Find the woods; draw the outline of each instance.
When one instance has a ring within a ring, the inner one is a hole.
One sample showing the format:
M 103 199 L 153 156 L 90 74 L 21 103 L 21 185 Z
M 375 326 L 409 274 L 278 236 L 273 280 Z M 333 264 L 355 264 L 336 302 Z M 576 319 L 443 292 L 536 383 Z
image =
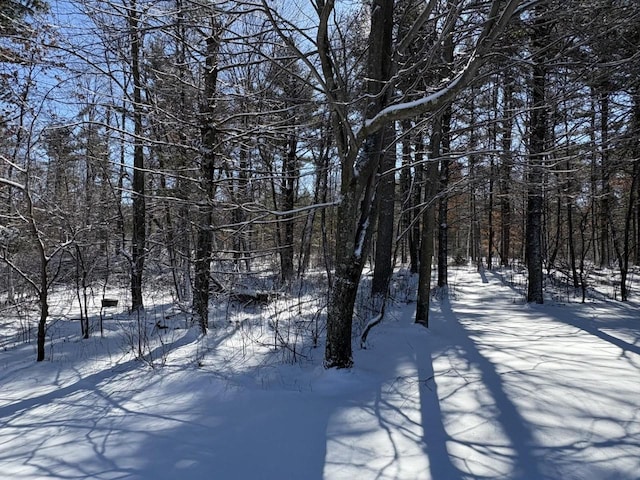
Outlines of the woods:
M 372 306 L 365 323 L 382 319 L 393 271 L 406 268 L 416 277 L 416 322 L 428 326 L 430 298 L 435 290 L 446 296 L 449 264 L 470 262 L 480 270 L 510 266 L 527 270 L 527 302 L 544 303 L 545 282 L 565 281 L 584 302 L 594 270 L 613 269 L 620 273 L 617 300 L 628 301 L 630 272 L 640 261 L 640 5 L 630 0 L 363 1 L 345 5 L 329 0 L 307 2 L 88 0 L 38 2 L 11 0 L 0 6 L 0 262 L 0 301 L 17 310 L 25 301 L 37 306 L 37 360 L 44 360 L 49 311 L 48 294 L 57 289 L 74 289 L 82 309 L 80 332 L 89 337 L 89 297 L 99 298 L 109 286 L 127 284 L 130 311 L 144 314 L 144 291 L 166 289 L 203 335 L 218 325 L 208 312 L 214 292 L 237 292 L 258 279 L 274 293 L 289 294 L 311 274 L 320 272 L 327 295 L 325 368 L 349 368 L 353 361 L 354 314 L 361 296 Z M 371 284 L 362 281 L 371 272 Z

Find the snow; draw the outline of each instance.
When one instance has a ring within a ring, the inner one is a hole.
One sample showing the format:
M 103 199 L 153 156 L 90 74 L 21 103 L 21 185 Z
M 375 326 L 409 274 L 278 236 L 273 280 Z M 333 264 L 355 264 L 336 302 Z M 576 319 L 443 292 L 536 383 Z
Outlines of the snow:
M 133 359 L 121 334 L 125 315 L 113 314 L 105 322 L 105 338 L 78 339 L 78 324 L 62 320 L 56 323 L 51 362 L 35 363 L 32 345 L 7 341 L 8 323 L 0 323 L 0 477 L 10 479 L 333 479 L 528 479 L 532 480 L 637 479 L 640 471 L 640 328 L 637 304 L 599 300 L 528 305 L 521 301 L 522 293 L 505 281 L 507 276 L 487 270 L 481 274 L 466 268 L 452 269 L 447 298 L 433 299 L 429 330 L 413 324 L 414 303 L 388 305 L 386 320 L 370 332 L 367 350 L 355 350 L 352 370 L 323 370 L 321 348 L 304 350 L 308 359 L 292 364 L 282 362 L 282 354 L 255 341 L 270 332 L 249 315 L 244 323 L 214 330 L 205 338 L 175 322 L 155 349 L 156 364 Z
M 377 122 L 381 119 L 400 112 L 406 111 L 406 112 L 418 110 L 425 108 L 425 106 L 436 103 L 440 99 L 458 88 L 465 76 L 465 74 L 476 60 L 476 57 L 472 55 L 463 70 L 443 87 L 433 92 L 415 100 L 390 105 L 384 108 L 373 117 L 364 121 L 364 128 L 369 129 Z

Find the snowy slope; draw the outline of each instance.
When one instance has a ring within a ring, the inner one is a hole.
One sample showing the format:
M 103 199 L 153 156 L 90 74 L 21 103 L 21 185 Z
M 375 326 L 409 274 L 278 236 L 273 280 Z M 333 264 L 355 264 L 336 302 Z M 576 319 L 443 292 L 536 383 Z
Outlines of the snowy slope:
M 434 300 L 430 330 L 412 324 L 413 304 L 392 306 L 384 323 L 372 330 L 366 350 L 355 351 L 355 367 L 349 371 L 324 371 L 320 366 L 322 349 L 310 350 L 314 358 L 292 365 L 277 363 L 267 347 L 256 346 L 244 325 L 217 329 L 204 339 L 186 330 L 174 330 L 163 345 L 163 368 L 152 368 L 124 353 L 113 336 L 82 341 L 65 337 L 52 361 L 35 364 L 32 345 L 11 346 L 0 352 L 0 479 L 8 479 L 379 479 L 418 480 L 495 479 L 629 480 L 640 478 L 640 322 L 638 304 L 609 303 L 525 305 L 497 273 L 488 272 L 484 278 L 470 269 L 452 270 L 449 298 Z

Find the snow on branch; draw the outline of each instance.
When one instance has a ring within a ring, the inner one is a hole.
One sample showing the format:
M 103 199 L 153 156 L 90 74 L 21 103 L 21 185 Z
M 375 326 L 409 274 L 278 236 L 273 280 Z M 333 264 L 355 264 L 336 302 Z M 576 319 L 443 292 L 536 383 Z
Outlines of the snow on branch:
M 26 190 L 26 186 L 17 182 L 4 178 L 0 177 L 0 184 L 5 185 L 16 188 L 23 191 Z
M 386 123 L 412 118 L 428 112 L 436 111 L 454 98 L 457 93 L 472 81 L 496 38 L 504 29 L 520 5 L 522 0 L 510 0 L 500 13 L 501 0 L 493 0 L 485 25 L 467 62 L 463 69 L 459 72 L 442 88 L 423 97 L 412 101 L 394 104 L 382 109 L 373 117 L 365 121 L 363 126 L 358 133 L 358 138 L 363 139 L 380 130 Z M 529 5 L 535 2 L 529 2 L 524 5 Z

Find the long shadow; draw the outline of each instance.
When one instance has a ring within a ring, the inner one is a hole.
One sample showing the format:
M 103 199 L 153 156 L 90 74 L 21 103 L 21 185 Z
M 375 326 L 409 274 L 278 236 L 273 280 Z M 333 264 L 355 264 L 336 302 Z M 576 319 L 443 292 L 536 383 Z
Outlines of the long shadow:
M 632 344 L 600 330 L 593 320 L 572 313 L 569 315 L 560 315 L 553 317 L 558 321 L 572 326 L 620 348 L 625 353 L 632 353 L 640 356 L 640 346 Z M 614 328 L 612 327 L 604 324 L 609 328 Z
M 22 400 L 5 406 L 0 408 L 0 418 L 12 417 L 18 413 L 48 404 L 57 399 L 63 398 L 68 395 L 82 390 L 89 391 L 93 391 L 102 383 L 121 374 L 128 373 L 145 365 L 138 359 L 131 359 L 112 368 L 104 370 L 82 377 L 78 381 L 68 385 L 40 395 Z M 192 343 L 193 339 L 187 334 L 171 344 L 171 349 L 176 349 Z M 160 345 L 150 352 L 153 355 L 166 354 L 166 345 Z M 37 364 L 34 368 L 38 368 Z
M 497 372 L 495 365 L 481 354 L 476 344 L 471 338 L 452 309 L 448 297 L 443 297 L 440 303 L 441 312 L 453 337 L 458 340 L 458 351 L 471 365 L 476 366 L 480 373 L 482 383 L 488 390 L 495 404 L 496 419 L 508 438 L 510 446 L 514 450 L 512 478 L 528 478 L 538 480 L 547 478 L 540 469 L 542 459 L 537 458 L 533 453 L 537 447 L 530 427 L 506 392 L 501 376 Z
M 262 365 L 244 370 L 239 378 L 219 375 L 217 371 L 192 367 L 168 367 L 157 375 L 142 362 L 132 359 L 113 368 L 84 376 L 67 385 L 55 379 L 49 383 L 60 388 L 0 407 L 0 478 L 26 478 L 24 472 L 32 478 L 68 479 L 77 478 L 167 479 L 256 478 L 277 480 L 287 478 L 322 479 L 325 466 L 328 422 L 333 412 L 344 406 L 341 399 L 331 402 L 310 392 L 289 391 L 282 393 L 283 403 L 279 405 L 273 402 L 269 392 L 258 387 L 242 388 L 246 381 L 260 376 Z M 189 332 L 169 345 L 161 345 L 149 352 L 151 357 L 158 358 L 193 342 L 196 338 Z M 211 350 L 240 331 L 228 329 L 206 344 Z M 180 390 L 176 391 L 161 385 L 173 374 L 178 374 Z M 41 369 L 42 364 L 31 364 L 32 371 L 56 373 L 53 369 Z M 150 376 L 151 380 L 136 381 L 141 375 Z M 186 386 L 184 379 L 193 377 Z
M 423 448 L 429 459 L 430 474 L 433 480 L 446 479 L 454 480 L 463 479 L 463 473 L 452 461 L 452 457 L 447 448 L 447 442 L 452 440 L 444 425 L 444 415 L 441 408 L 437 382 L 433 365 L 435 354 L 428 346 L 428 342 L 425 342 L 424 348 L 418 347 L 417 352 L 417 361 L 420 383 L 420 402 L 423 426 Z
M 554 315 L 554 319 L 561 323 L 565 323 L 618 347 L 626 353 L 632 353 L 640 355 L 640 346 L 625 341 L 601 330 L 597 325 L 598 321 L 583 316 L 573 310 L 561 312 L 557 312 L 563 314 Z M 492 275 L 504 284 L 516 292 L 520 293 L 516 287 L 504 281 L 504 278 L 497 272 L 492 271 Z M 628 309 L 632 308 L 627 304 L 615 304 L 616 308 Z M 605 327 L 616 329 L 614 324 L 602 322 Z M 624 328 L 629 328 L 628 322 Z M 551 311 L 549 308 L 547 311 Z
M 385 457 L 387 463 L 374 469 L 369 465 L 364 465 L 350 477 L 342 476 L 337 478 L 415 479 L 450 480 L 462 480 L 463 474 L 452 462 L 447 449 L 447 442 L 450 438 L 445 429 L 440 409 L 437 386 L 433 381 L 434 375 L 430 360 L 428 331 L 421 326 L 413 325 L 399 327 L 384 325 L 372 336 L 389 341 L 374 355 L 382 355 L 386 367 L 382 382 L 376 385 L 374 403 L 365 398 L 359 408 L 376 417 L 378 428 L 386 433 L 388 448 Z M 413 458 L 407 460 L 407 441 L 412 445 L 409 451 Z M 417 466 L 423 467 L 429 471 L 416 470 Z M 361 474 L 368 471 L 372 476 Z M 335 478 L 328 475 L 327 479 Z
M 40 415 L 12 421 L 0 435 L 0 463 L 3 467 L 3 478 L 47 478 L 51 479 L 104 478 L 171 480 L 182 478 L 193 480 L 219 478 L 257 478 L 273 480 L 302 477 L 314 480 L 323 479 L 326 419 L 330 413 L 323 403 L 314 403 L 308 395 L 278 408 L 271 402 L 262 402 L 264 396 L 255 391 L 252 396 L 231 396 L 225 402 L 207 392 L 207 375 L 199 375 L 203 392 L 192 393 L 189 402 L 180 401 L 180 396 L 161 399 L 156 408 L 147 411 L 126 395 L 120 400 L 110 392 L 95 390 L 84 395 L 69 395 L 52 407 L 65 406 L 66 418 L 62 419 L 53 414 L 48 417 Z M 29 445 L 22 448 L 11 447 L 3 438 L 9 430 L 23 430 Z M 28 477 L 11 476 L 16 465 L 29 465 Z M 152 402 L 144 401 L 144 393 L 140 393 L 145 406 Z M 207 404 L 215 401 L 215 411 Z M 51 458 L 46 452 L 54 452 L 55 458 Z M 72 412 L 83 412 L 83 418 Z M 190 392 L 180 392 L 188 397 Z M 24 452 L 27 447 L 32 453 Z

